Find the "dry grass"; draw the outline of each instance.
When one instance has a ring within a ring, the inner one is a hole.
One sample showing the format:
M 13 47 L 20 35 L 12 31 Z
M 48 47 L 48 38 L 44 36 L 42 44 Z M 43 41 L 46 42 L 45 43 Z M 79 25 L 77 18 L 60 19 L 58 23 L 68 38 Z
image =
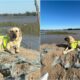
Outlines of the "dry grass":
M 20 48 L 20 53 L 17 53 L 22 56 L 23 56 L 23 57 L 28 59 L 32 61 L 35 60 L 36 60 L 37 56 L 38 53 L 39 55 L 39 52 L 31 49 L 28 49 Z
M 42 61 L 42 62 L 44 65 L 43 67 L 42 65 L 41 72 L 42 75 L 46 73 L 47 72 L 48 72 L 50 76 L 49 75 L 49 80 L 56 80 L 58 77 L 59 76 L 61 75 L 62 77 L 60 78 L 63 78 L 62 74 L 63 76 L 64 72 L 64 69 L 60 66 L 62 65 L 57 64 L 59 65 L 56 65 L 53 69 L 52 65 L 54 58 L 54 57 L 58 56 L 62 56 L 63 52 L 62 54 L 63 48 L 61 48 L 61 49 L 56 46 L 55 44 L 50 45 L 48 44 L 44 44 L 46 45 L 42 45 L 41 48 L 42 49 L 47 48 L 51 48 L 50 52 L 49 50 L 48 52 L 44 57 Z
M 35 71 L 30 73 L 28 79 L 29 80 L 38 80 L 39 79 L 41 74 L 41 70 L 39 69 L 38 69 Z
M 3 76 L 0 72 L 0 80 L 4 80 Z
M 63 52 L 64 48 L 63 47 L 59 47 L 54 44 L 55 45 L 51 44 L 53 45 L 46 44 L 42 45 L 41 44 L 41 49 L 50 48 L 52 49 L 50 50 L 45 54 L 43 60 L 42 58 L 42 62 L 44 66 L 42 66 L 41 71 L 41 73 L 42 75 L 46 73 L 47 71 L 49 74 L 49 80 L 59 80 L 57 79 L 62 80 L 72 80 L 73 75 L 75 75 L 76 74 L 79 79 L 77 80 L 80 80 L 80 69 L 72 68 L 68 69 L 70 70 L 66 70 L 59 64 L 58 64 L 53 67 L 52 64 L 55 56 L 59 56 L 59 57 L 63 58 Z M 66 61 L 65 63 L 66 65 L 66 62 L 68 62 L 72 64 L 74 61 L 73 61 L 75 58 L 75 51 L 71 52 L 67 55 Z

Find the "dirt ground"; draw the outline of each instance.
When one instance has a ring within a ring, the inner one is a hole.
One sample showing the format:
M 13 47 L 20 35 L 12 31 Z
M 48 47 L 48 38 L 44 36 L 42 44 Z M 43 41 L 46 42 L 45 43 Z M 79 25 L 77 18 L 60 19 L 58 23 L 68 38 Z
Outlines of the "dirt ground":
M 60 46 L 61 45 L 57 46 L 56 44 L 43 44 L 43 46 L 42 44 L 40 48 L 41 50 L 42 60 L 41 61 L 42 65 L 41 72 L 42 77 L 45 73 L 47 73 L 48 71 L 49 75 L 48 80 L 80 80 L 80 68 L 72 68 L 72 67 L 68 69 L 65 69 L 61 64 L 57 64 L 54 66 L 52 65 L 55 57 L 58 56 L 61 58 L 63 58 L 63 52 L 65 48 L 64 45 Z M 74 59 L 73 59 L 75 56 L 75 51 L 74 51 L 70 53 L 67 57 L 65 61 L 65 62 L 62 63 L 66 64 L 68 61 L 72 66 L 73 62 Z

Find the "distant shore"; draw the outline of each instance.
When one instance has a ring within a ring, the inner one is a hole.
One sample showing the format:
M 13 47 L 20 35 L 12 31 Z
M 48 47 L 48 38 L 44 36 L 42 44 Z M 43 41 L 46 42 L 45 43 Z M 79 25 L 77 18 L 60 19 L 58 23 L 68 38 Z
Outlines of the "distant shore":
M 40 30 L 41 35 L 42 34 L 48 34 L 46 35 L 56 34 L 61 35 L 64 34 L 62 35 L 71 34 L 77 34 L 73 31 L 79 31 L 80 29 L 80 28 L 74 28 L 76 29 L 71 28 L 73 29 L 69 28 L 71 29 L 66 29 L 54 30 Z
M 77 34 L 73 32 L 67 32 L 63 31 L 65 32 L 55 31 L 50 31 L 46 32 L 47 35 L 51 34 L 55 34 L 59 35 L 64 34 L 62 35 L 71 34 Z
M 36 16 L 37 15 L 36 12 L 26 12 L 24 13 L 6 13 L 0 14 L 0 16 Z
M 65 43 L 64 39 L 65 37 L 70 35 L 74 37 L 76 40 L 80 40 L 80 30 L 43 30 L 39 31 L 41 32 L 40 36 L 41 34 L 41 44 L 47 43 L 49 44 L 56 43 L 60 43 L 58 44 L 62 43 Z

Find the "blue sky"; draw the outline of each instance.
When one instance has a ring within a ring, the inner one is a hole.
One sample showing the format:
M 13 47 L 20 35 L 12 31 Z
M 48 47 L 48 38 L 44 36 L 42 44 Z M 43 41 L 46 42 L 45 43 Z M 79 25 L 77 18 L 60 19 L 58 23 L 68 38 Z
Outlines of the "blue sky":
M 0 13 L 23 13 L 27 11 L 31 11 L 29 12 L 35 11 L 34 0 L 0 0 Z M 39 0 L 38 1 L 38 5 L 40 3 Z
M 41 22 L 40 27 L 42 29 L 59 29 L 74 28 L 80 28 L 80 1 L 55 1 L 49 0 L 51 1 L 47 0 L 42 0 L 41 3 L 41 12 L 40 16 L 41 14 L 40 22 L 41 20 L 40 24 Z

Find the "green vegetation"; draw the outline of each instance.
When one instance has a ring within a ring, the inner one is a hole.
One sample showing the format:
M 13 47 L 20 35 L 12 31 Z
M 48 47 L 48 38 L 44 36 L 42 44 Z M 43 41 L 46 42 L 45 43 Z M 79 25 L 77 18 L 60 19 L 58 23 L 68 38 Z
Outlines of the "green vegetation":
M 4 14 L 0 14 L 0 16 L 36 16 L 37 15 L 36 12 L 27 12 L 23 13 L 16 13 L 10 14 L 6 13 Z
M 48 34 L 53 34 L 62 35 L 73 34 L 77 34 L 72 32 L 67 32 L 55 31 L 57 32 L 53 31 L 49 31 L 45 33 Z
M 0 27 L 9 27 L 7 26 L 11 27 L 16 26 L 21 28 L 23 34 L 25 35 L 29 34 L 27 35 L 35 35 L 39 36 L 40 31 L 40 27 L 39 27 L 38 23 L 31 23 L 25 24 L 21 24 L 10 22 L 6 22 L 4 23 L 3 21 L 1 24 L 0 22 Z M 3 29 L 1 29 L 0 32 L 3 31 Z M 5 31 L 6 30 L 4 30 L 4 31 Z
M 23 25 L 21 28 L 22 32 L 25 34 L 38 35 L 38 37 L 40 32 L 40 28 L 38 24 L 39 23 L 33 23 L 31 24 Z
M 21 24 L 19 24 L 11 22 L 0 22 L 0 27 L 11 26 L 9 27 L 14 26 L 21 26 Z

